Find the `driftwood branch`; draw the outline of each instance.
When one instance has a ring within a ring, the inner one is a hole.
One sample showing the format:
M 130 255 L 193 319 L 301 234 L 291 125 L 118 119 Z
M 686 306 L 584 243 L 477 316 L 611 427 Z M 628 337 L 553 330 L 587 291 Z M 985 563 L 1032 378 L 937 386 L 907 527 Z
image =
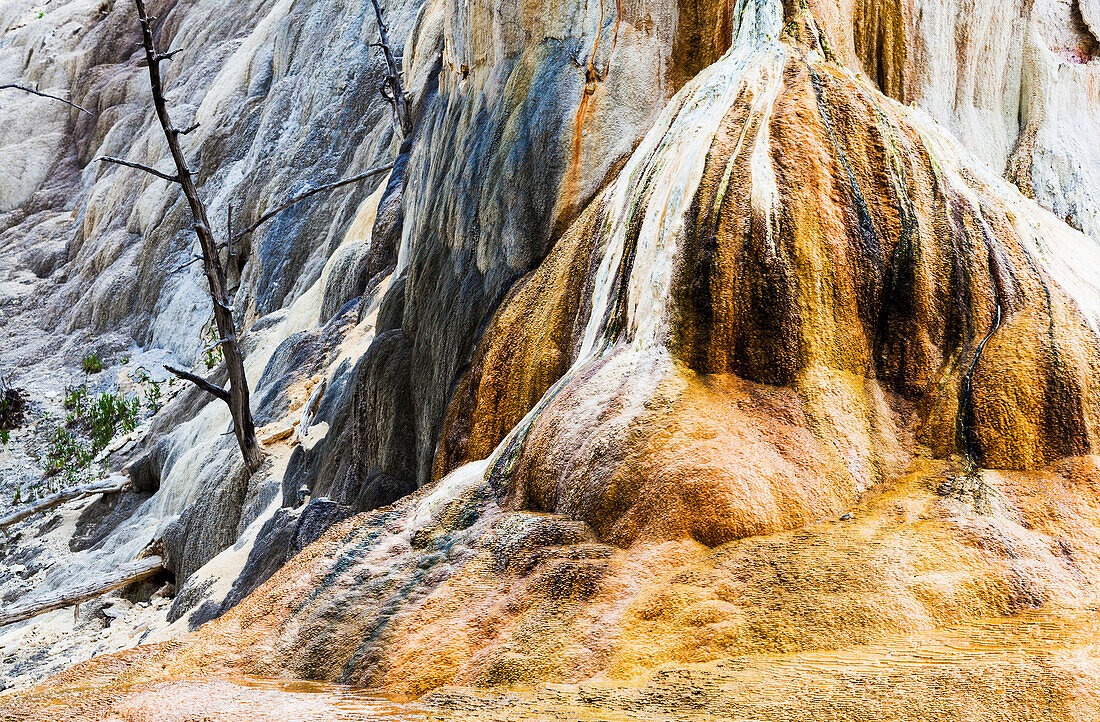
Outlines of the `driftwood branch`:
M 237 240 L 255 231 L 258 227 L 271 218 L 285 210 L 315 195 L 336 189 L 340 187 L 361 181 L 372 176 L 387 172 L 393 169 L 395 164 L 391 163 L 368 170 L 363 173 L 331 183 L 316 187 L 264 213 L 257 221 L 241 232 L 231 236 L 231 240 Z
M 0 529 L 6 529 L 10 526 L 29 517 L 72 500 L 80 499 L 97 494 L 120 492 L 131 488 L 131 483 L 129 479 L 119 476 L 114 476 L 104 480 L 83 486 L 65 489 L 15 510 L 0 519 Z
M 70 587 L 22 601 L 0 610 L 0 627 L 22 621 L 43 613 L 75 605 L 137 582 L 144 581 L 165 569 L 163 557 L 151 556 L 121 565 L 108 574 L 95 578 L 86 580 Z
M 164 367 L 167 371 L 180 378 L 190 382 L 205 391 L 227 403 L 230 403 L 230 393 L 224 389 L 216 385 L 197 375 L 171 366 L 165 365 Z
M 380 40 L 379 46 L 382 48 L 388 68 L 386 83 L 391 88 L 392 97 L 386 96 L 393 106 L 399 131 L 403 137 L 407 137 L 412 131 L 412 122 L 403 86 L 400 70 L 388 34 L 379 0 L 372 0 L 378 25 Z
M 96 159 L 96 162 L 102 162 L 116 164 L 132 168 L 146 172 L 164 180 L 175 183 L 179 183 L 179 177 L 164 173 L 144 164 L 136 163 L 113 157 L 104 156 Z
M 66 104 L 88 115 L 93 115 L 89 110 L 64 98 L 48 93 L 40 91 L 37 89 L 13 83 L 0 84 L 0 90 L 7 89 L 13 89 L 18 90 L 42 97 L 58 101 Z

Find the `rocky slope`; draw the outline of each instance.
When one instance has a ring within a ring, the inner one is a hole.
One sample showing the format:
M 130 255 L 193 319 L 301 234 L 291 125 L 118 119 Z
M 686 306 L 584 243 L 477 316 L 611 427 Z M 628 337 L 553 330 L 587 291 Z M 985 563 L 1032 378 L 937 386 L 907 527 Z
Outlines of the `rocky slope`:
M 237 4 L 154 2 L 160 46 L 183 49 L 169 64 L 169 98 L 180 125 L 201 124 L 185 141 L 212 215 L 241 227 L 302 189 L 394 161 L 386 177 L 341 189 L 279 215 L 238 249 L 232 277 L 266 465 L 250 478 L 242 471 L 224 407 L 182 387 L 84 475 L 126 470 L 137 489 L 22 524 L 5 550 L 2 592 L 10 599 L 56 589 L 129 560 L 152 544 L 165 555 L 172 591 L 129 590 L 123 611 L 56 612 L 3 631 L 5 673 L 20 689 L 0 701 L 10 718 L 48 718 L 63 704 L 72 718 L 146 719 L 174 699 L 215 719 L 258 713 L 274 696 L 322 715 L 330 699 L 229 682 L 243 675 L 316 679 L 421 699 L 417 715 L 507 719 L 569 713 L 627 719 L 703 715 L 782 719 L 1088 719 L 1096 717 L 1094 635 L 1100 528 L 1095 447 L 1100 440 L 1100 167 L 1097 149 L 1100 6 L 1093 1 L 743 0 L 689 2 L 469 4 L 438 0 L 383 5 L 403 52 L 414 130 L 402 139 L 378 90 L 385 75 L 371 3 L 339 0 Z M 90 116 L 27 94 L 0 95 L 0 221 L 5 373 L 30 392 L 43 430 L 18 432 L 5 483 L 25 486 L 60 392 L 90 348 L 109 361 L 102 387 L 129 389 L 128 370 L 202 362 L 210 314 L 183 200 L 161 180 L 92 160 L 109 154 L 156 166 L 165 156 L 138 62 L 136 14 L 127 2 L 0 2 L 0 76 L 55 89 L 92 111 Z M 24 685 L 76 662 L 138 644 L 147 646 L 90 661 L 34 687 Z

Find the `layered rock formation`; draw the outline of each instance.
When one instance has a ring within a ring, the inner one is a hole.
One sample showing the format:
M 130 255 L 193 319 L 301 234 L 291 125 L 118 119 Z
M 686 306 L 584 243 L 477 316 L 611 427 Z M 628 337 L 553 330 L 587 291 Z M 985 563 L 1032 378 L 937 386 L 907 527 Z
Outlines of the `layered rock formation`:
M 1096 716 L 1094 634 L 1100 527 L 1095 446 L 1100 440 L 1100 269 L 1094 163 L 1096 10 L 1090 2 L 951 3 L 742 0 L 726 3 L 475 6 L 434 0 L 398 8 L 416 128 L 403 142 L 390 131 L 384 105 L 358 114 L 343 96 L 367 97 L 380 68 L 344 75 L 332 32 L 366 55 L 368 6 L 346 6 L 350 24 L 285 3 L 236 11 L 240 43 L 196 23 L 201 7 L 174 5 L 159 33 L 211 43 L 175 92 L 206 96 L 194 114 L 216 126 L 195 141 L 216 206 L 256 207 L 306 174 L 288 157 L 332 144 L 348 170 L 396 154 L 388 180 L 277 222 L 246 251 L 236 300 L 272 461 L 249 480 L 236 470 L 224 412 L 185 393 L 154 418 L 137 466 L 159 481 L 159 491 L 85 557 L 94 565 L 160 538 L 181 588 L 170 615 L 179 638 L 115 658 L 101 658 L 6 701 L 5 714 L 33 717 L 63 694 L 93 694 L 79 714 L 148 709 L 160 689 L 239 673 L 327 680 L 424 698 L 439 711 L 511 718 L 556 708 L 629 717 L 708 713 L 759 718 L 954 718 L 1089 719 Z M 34 228 L 67 228 L 47 189 L 86 186 L 67 276 L 48 296 L 66 326 L 142 324 L 137 342 L 163 346 L 184 301 L 201 310 L 169 281 L 145 281 L 120 297 L 126 268 L 156 268 L 185 223 L 175 199 L 142 180 L 140 193 L 99 179 L 80 154 L 8 189 L 7 233 L 40 258 Z M 581 686 L 518 693 L 502 704 L 445 685 L 538 687 L 549 682 Z M 309 69 L 319 63 L 342 78 L 316 103 Z M 66 130 L 94 148 L 123 133 L 117 122 L 101 141 L 72 118 Z M 124 226 L 155 239 L 121 252 Z M 270 82 L 254 92 L 260 61 L 271 45 Z M 95 73 L 79 64 L 74 98 Z M 225 143 L 236 160 L 228 168 L 213 161 Z M 194 355 L 200 344 L 180 338 L 172 348 Z M 985 664 L 955 649 L 980 644 Z M 298 57 L 311 32 L 327 39 Z

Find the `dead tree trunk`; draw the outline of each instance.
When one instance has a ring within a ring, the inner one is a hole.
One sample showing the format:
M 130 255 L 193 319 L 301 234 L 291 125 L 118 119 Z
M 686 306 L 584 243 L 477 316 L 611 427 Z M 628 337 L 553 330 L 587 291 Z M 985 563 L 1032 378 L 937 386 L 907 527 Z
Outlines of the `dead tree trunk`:
M 235 434 L 249 473 L 256 470 L 264 457 L 249 406 L 249 391 L 232 311 L 225 266 L 221 261 L 205 206 L 199 196 L 179 143 L 179 137 L 193 131 L 196 126 L 183 130 L 174 127 L 167 110 L 160 71 L 160 63 L 169 59 L 179 51 L 157 52 L 153 38 L 151 20 L 147 15 L 144 0 L 135 0 L 141 27 L 155 109 L 177 171 L 173 174 L 119 158 L 103 157 L 97 160 L 138 169 L 181 186 L 189 204 L 214 307 L 214 316 L 229 377 L 229 390 L 224 389 L 195 374 L 168 366 L 166 370 L 226 402 L 232 414 Z M 404 137 L 411 133 L 412 122 L 398 64 L 378 0 L 372 0 L 388 70 L 383 95 L 393 104 L 397 127 Z M 234 242 L 256 230 L 262 223 L 286 209 L 308 198 L 391 170 L 393 163 L 366 171 L 358 175 L 314 188 L 262 214 L 259 219 L 240 233 L 233 234 L 231 210 L 227 226 L 227 246 L 230 263 L 233 258 Z
M 56 493 L 24 506 L 0 518 L 0 528 L 5 530 L 10 526 L 31 516 L 72 500 L 84 498 L 95 494 L 114 493 L 126 490 L 131 486 L 130 479 L 116 476 L 94 483 L 83 486 L 64 489 Z
M 22 621 L 43 613 L 75 605 L 137 582 L 151 578 L 165 569 L 163 559 L 158 556 L 151 556 L 121 565 L 108 574 L 97 578 L 87 579 L 76 585 L 48 594 L 30 598 L 0 610 L 0 627 Z
M 152 22 L 146 11 L 144 0 L 135 0 L 142 32 L 142 41 L 145 51 L 154 106 L 176 169 L 175 175 L 170 175 L 149 167 L 113 158 L 103 158 L 99 160 L 137 168 L 180 185 L 189 204 L 193 220 L 193 228 L 200 244 L 204 267 L 214 308 L 214 317 L 229 378 L 229 390 L 223 390 L 205 381 L 199 385 L 196 376 L 168 369 L 177 375 L 193 382 L 227 403 L 233 419 L 234 432 L 249 474 L 257 469 L 263 458 L 263 451 L 257 438 L 249 401 L 249 391 L 226 279 L 226 271 L 221 261 L 205 205 L 199 195 L 178 138 L 192 131 L 196 126 L 181 131 L 173 125 L 167 109 L 159 65 L 179 51 L 157 52 L 153 37 Z
M 403 137 L 407 137 L 412 131 L 412 121 L 403 87 L 401 72 L 388 36 L 388 30 L 384 20 L 382 11 L 378 0 L 372 0 L 376 16 L 380 38 L 379 44 L 383 51 L 388 67 L 388 75 L 386 81 L 392 96 L 386 96 L 383 88 L 383 95 L 392 103 L 399 131 Z

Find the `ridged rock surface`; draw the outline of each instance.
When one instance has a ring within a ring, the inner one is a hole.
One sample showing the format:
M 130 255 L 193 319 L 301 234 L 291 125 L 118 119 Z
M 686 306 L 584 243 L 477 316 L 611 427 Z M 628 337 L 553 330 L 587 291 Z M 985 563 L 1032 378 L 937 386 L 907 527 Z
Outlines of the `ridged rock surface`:
M 397 158 L 386 178 L 352 187 L 273 220 L 242 252 L 236 302 L 269 463 L 249 480 L 240 473 L 223 408 L 185 391 L 158 413 L 133 456 L 158 490 L 77 559 L 85 570 L 107 566 L 159 538 L 180 588 L 159 644 L 94 660 L 0 701 L 9 718 L 46 718 L 62 702 L 74 718 L 151 718 L 159 702 L 211 684 L 190 713 L 230 718 L 215 680 L 248 674 L 356 684 L 389 694 L 420 696 L 430 714 L 491 720 L 595 715 L 616 719 L 716 716 L 762 719 L 1095 719 L 1100 713 L 1094 644 L 1100 547 L 1100 187 L 1097 4 L 1092 1 L 760 0 L 612 3 L 389 3 L 416 122 L 409 139 L 396 138 L 376 89 L 381 80 L 370 3 L 280 1 L 223 9 L 184 1 L 155 8 L 162 45 L 187 49 L 172 62 L 171 97 L 181 117 L 203 122 L 189 144 L 215 218 L 232 204 L 242 225 L 293 191 Z M 27 96 L 2 96 L 0 152 L 14 170 L 0 180 L 9 334 L 51 330 L 0 357 L 25 372 L 79 359 L 76 340 L 128 333 L 136 343 L 199 358 L 207 310 L 197 269 L 169 272 L 190 254 L 185 207 L 160 181 L 87 163 L 103 152 L 154 164 L 163 158 L 135 59 L 132 9 L 72 0 L 36 19 L 22 2 L 0 3 L 0 70 L 57 88 L 98 112 L 94 119 L 63 113 Z M 232 691 L 233 706 L 271 693 Z M 47 572 L 42 587 L 61 582 L 62 568 Z M 492 695 L 458 687 L 512 687 Z

